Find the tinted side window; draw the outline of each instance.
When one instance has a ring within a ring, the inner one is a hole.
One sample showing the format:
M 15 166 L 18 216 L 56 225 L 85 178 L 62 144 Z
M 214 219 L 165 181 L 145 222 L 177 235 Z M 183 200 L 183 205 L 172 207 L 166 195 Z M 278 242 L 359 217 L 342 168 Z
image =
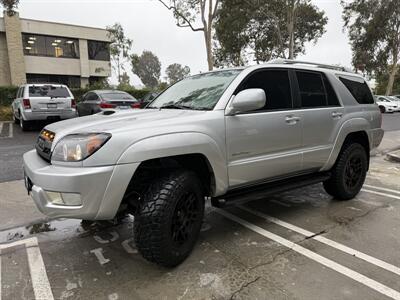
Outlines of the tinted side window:
M 323 73 L 323 79 L 326 92 L 328 101 L 328 106 L 340 106 L 340 104 L 335 92 L 329 81 Z
M 293 107 L 292 102 L 290 84 L 288 72 L 287 70 L 262 70 L 264 71 L 259 71 L 249 76 L 242 84 L 240 90 L 243 90 L 253 88 L 260 88 L 264 90 L 266 94 L 267 101 L 266 102 L 266 106 L 258 110 L 290 109 Z
M 301 106 L 306 108 L 309 107 L 321 107 L 327 105 L 327 100 L 325 92 L 322 78 L 321 74 L 317 73 L 306 72 L 296 71 L 296 74 L 299 86 L 300 93 L 301 99 Z
M 365 81 L 361 83 L 356 81 L 347 79 L 342 77 L 339 77 L 340 81 L 344 84 L 349 91 L 359 104 L 372 104 L 374 103 L 374 99 L 369 88 Z
M 16 95 L 16 98 L 20 98 L 21 93 L 21 89 L 23 88 L 19 88 Z

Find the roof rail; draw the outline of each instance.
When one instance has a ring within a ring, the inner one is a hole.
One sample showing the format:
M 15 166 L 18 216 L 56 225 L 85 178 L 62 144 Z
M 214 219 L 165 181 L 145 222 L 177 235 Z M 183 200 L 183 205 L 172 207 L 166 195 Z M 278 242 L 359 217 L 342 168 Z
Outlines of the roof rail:
M 311 65 L 316 67 L 329 69 L 341 71 L 345 72 L 354 73 L 353 71 L 345 67 L 332 65 L 316 63 L 312 62 L 303 61 L 287 59 L 276 59 L 269 62 L 267 63 L 272 64 L 296 64 Z

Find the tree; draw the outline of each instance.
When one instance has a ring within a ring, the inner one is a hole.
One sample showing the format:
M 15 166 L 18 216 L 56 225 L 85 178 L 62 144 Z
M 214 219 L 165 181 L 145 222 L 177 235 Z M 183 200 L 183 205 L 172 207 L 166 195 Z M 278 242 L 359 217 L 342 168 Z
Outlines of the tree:
M 242 65 L 253 59 L 257 63 L 268 61 L 275 58 L 286 58 L 293 59 L 300 53 L 304 53 L 306 42 L 315 42 L 324 34 L 327 20 L 324 12 L 320 10 L 308 0 L 249 0 L 245 1 L 239 0 L 225 0 L 220 7 L 215 25 L 217 43 L 215 49 L 217 64 L 222 65 Z
M 19 0 L 0 0 L 0 4 L 4 7 L 5 10 L 7 15 L 11 17 L 15 15 L 17 13 L 16 10 L 19 4 Z
M 377 84 L 375 89 L 375 93 L 379 95 L 382 95 L 386 93 L 386 91 L 389 79 L 389 73 L 387 72 L 382 72 L 384 73 L 380 73 L 376 74 L 376 82 Z M 398 72 L 395 77 L 393 85 L 392 94 L 400 94 L 400 73 Z
M 188 66 L 184 66 L 184 68 L 181 64 L 175 63 L 168 66 L 165 71 L 166 73 L 169 84 L 172 84 L 182 79 L 190 74 L 190 69 Z
M 111 58 L 115 66 L 114 68 L 117 70 L 118 82 L 121 83 L 121 71 L 125 71 L 125 64 L 128 60 L 129 56 L 129 50 L 131 49 L 133 41 L 126 37 L 122 26 L 120 23 L 116 23 L 111 26 L 107 26 L 108 35 L 111 41 L 110 48 L 110 52 Z
M 213 24 L 215 20 L 220 2 L 220 0 L 158 0 L 161 3 L 168 9 L 172 11 L 176 21 L 176 25 L 179 27 L 188 27 L 195 32 L 203 32 L 206 49 L 208 69 L 212 70 L 214 66 L 214 61 L 212 49 Z M 203 25 L 199 27 L 196 27 L 195 23 L 200 23 Z M 169 4 L 166 2 L 169 1 Z
M 130 87 L 130 78 L 128 74 L 126 73 L 128 72 L 123 72 L 123 74 L 122 74 L 119 82 L 118 89 L 123 89 L 129 87 Z
M 157 56 L 152 53 L 153 52 L 147 51 L 143 51 L 143 53 L 139 56 L 135 54 L 132 54 L 131 57 L 132 70 L 141 80 L 143 84 L 147 87 L 154 89 L 158 84 L 161 72 L 161 64 Z
M 343 18 L 345 22 L 345 26 L 348 30 L 353 53 L 352 63 L 356 69 L 371 74 L 379 75 L 385 73 L 388 75 L 388 79 L 386 89 L 386 96 L 392 93 L 394 81 L 399 68 L 400 34 L 400 6 L 398 0 L 354 0 L 350 3 L 342 0 L 341 3 L 344 9 L 343 14 Z

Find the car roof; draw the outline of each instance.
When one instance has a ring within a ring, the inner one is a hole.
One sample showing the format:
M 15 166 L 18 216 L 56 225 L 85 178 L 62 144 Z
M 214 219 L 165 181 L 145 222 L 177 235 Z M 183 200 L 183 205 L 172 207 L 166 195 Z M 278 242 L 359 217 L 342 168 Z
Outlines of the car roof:
M 26 87 L 33 86 L 49 86 L 64 87 L 68 88 L 68 86 L 63 84 L 55 83 L 28 83 L 21 86 L 28 86 Z
M 326 73 L 330 73 L 336 75 L 340 75 L 364 81 L 364 77 L 346 68 L 341 66 L 324 64 L 305 61 L 292 60 L 284 59 L 277 59 L 261 64 L 253 65 L 249 66 L 228 68 L 217 69 L 206 73 L 234 70 L 248 70 L 250 71 L 259 69 L 272 68 L 298 69 L 312 71 L 318 71 Z
M 93 92 L 96 93 L 100 95 L 102 94 L 113 93 L 130 94 L 124 91 L 117 90 L 113 90 L 109 89 L 110 90 L 93 90 L 89 92 Z

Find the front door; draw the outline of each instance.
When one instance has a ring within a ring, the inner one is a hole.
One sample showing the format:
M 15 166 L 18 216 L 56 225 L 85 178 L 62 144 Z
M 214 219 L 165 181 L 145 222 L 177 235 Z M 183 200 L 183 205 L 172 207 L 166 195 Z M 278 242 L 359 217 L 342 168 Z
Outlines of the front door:
M 284 69 L 263 69 L 255 72 L 244 80 L 237 92 L 250 88 L 259 88 L 264 89 L 267 99 L 265 107 L 258 110 L 239 114 L 232 116 L 226 116 L 226 134 L 228 169 L 229 183 L 230 187 L 236 187 L 285 176 L 301 171 L 302 156 L 301 149 L 301 118 L 293 109 L 291 86 L 288 71 Z

